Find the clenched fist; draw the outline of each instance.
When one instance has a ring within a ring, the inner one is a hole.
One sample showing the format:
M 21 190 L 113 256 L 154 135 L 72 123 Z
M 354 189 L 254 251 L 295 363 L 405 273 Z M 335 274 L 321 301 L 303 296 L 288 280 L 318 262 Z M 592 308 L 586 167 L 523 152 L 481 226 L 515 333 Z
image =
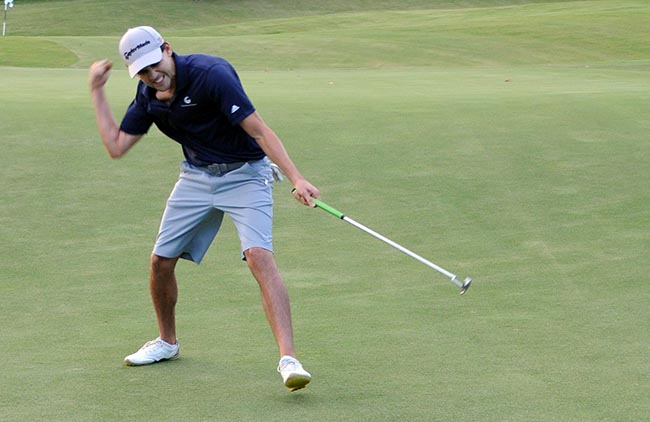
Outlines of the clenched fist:
M 89 85 L 91 90 L 102 88 L 106 83 L 110 75 L 110 70 L 112 69 L 113 63 L 109 60 L 103 60 L 95 62 L 91 66 L 89 72 Z

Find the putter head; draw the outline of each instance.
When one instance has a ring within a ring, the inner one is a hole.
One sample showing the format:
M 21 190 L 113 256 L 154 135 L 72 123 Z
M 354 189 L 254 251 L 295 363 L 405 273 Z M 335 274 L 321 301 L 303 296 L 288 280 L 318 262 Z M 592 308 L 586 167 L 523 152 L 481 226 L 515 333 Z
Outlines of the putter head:
M 467 290 L 468 290 L 470 286 L 472 281 L 471 278 L 467 277 L 464 281 L 461 287 L 460 295 L 464 295 Z

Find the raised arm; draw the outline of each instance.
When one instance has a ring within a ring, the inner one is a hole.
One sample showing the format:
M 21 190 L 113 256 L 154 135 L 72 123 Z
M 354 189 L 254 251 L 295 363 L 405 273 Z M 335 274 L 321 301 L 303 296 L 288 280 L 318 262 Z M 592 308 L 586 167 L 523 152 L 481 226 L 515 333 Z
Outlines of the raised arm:
M 104 90 L 104 86 L 108 80 L 113 63 L 108 60 L 102 60 L 92 64 L 89 71 L 89 83 L 93 105 L 95 109 L 97 124 L 101 139 L 111 158 L 118 158 L 125 154 L 135 143 L 141 139 L 142 135 L 133 135 L 120 131 L 118 123 L 111 110 Z

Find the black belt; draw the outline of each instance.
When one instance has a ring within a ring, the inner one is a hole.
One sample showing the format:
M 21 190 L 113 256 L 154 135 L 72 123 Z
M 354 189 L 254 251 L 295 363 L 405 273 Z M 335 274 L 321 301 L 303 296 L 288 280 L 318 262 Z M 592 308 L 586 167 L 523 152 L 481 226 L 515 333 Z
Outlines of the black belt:
M 248 162 L 234 162 L 232 163 L 215 163 L 205 166 L 201 166 L 200 168 L 205 170 L 213 174 L 218 175 L 223 175 L 229 172 L 240 168 Z

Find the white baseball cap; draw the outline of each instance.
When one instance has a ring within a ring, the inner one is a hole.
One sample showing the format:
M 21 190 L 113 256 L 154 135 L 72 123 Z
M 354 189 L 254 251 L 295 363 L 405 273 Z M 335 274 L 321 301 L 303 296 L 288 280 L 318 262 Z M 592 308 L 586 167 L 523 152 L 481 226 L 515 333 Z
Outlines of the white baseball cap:
M 153 28 L 148 26 L 141 26 L 134 28 L 130 28 L 123 36 L 120 41 L 119 46 L 120 54 L 128 68 L 131 79 L 135 77 L 137 73 L 146 67 L 161 61 L 163 57 L 161 47 L 165 42 L 161 35 Z

